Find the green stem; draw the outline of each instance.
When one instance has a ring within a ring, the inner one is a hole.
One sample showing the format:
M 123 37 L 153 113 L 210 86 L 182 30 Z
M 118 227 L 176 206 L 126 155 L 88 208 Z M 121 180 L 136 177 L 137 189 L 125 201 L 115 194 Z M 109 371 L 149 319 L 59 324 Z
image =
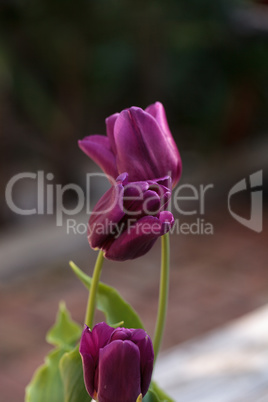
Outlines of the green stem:
M 95 309 L 96 303 L 96 298 L 98 287 L 100 277 L 104 258 L 103 253 L 100 249 L 94 269 L 91 285 L 89 294 L 85 320 L 86 325 L 91 329 L 92 329 L 94 320 Z
M 156 325 L 153 344 L 154 348 L 155 360 L 156 361 L 159 352 L 164 330 L 166 317 L 167 307 L 168 302 L 169 280 L 169 266 L 170 254 L 169 237 L 169 232 L 161 237 L 162 244 L 161 269 L 159 295 L 158 312 Z

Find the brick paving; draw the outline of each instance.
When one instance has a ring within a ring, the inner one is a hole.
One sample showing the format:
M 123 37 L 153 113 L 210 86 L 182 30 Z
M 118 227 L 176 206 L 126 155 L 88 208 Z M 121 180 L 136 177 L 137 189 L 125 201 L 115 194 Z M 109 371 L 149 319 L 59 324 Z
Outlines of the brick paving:
M 163 345 L 164 349 L 204 333 L 263 305 L 268 302 L 267 231 L 257 234 L 240 225 L 219 210 L 213 217 L 215 232 L 214 236 L 176 235 L 171 236 L 171 263 L 169 308 Z M 73 317 L 82 324 L 84 315 L 87 293 L 83 286 L 73 275 L 68 266 L 68 259 L 63 258 L 52 267 L 47 267 L 9 278 L 1 283 L 0 306 L 1 321 L 0 364 L 0 402 L 23 402 L 24 394 L 24 387 L 28 383 L 35 368 L 42 363 L 44 355 L 51 349 L 45 341 L 45 334 L 54 320 L 59 301 L 64 299 Z M 141 315 L 148 332 L 152 335 L 157 308 L 160 247 L 159 241 L 152 251 L 139 260 L 118 264 L 106 261 L 101 280 L 116 287 Z M 82 269 L 92 271 L 95 255 L 86 246 L 73 254 L 73 259 Z M 102 319 L 100 314 L 96 319 Z

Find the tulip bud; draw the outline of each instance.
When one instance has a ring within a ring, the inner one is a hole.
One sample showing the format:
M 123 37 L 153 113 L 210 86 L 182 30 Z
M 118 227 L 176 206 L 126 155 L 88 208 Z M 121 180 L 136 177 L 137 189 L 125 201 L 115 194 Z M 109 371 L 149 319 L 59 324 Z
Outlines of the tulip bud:
M 150 384 L 152 373 L 154 356 L 152 343 L 150 338 L 144 330 L 140 329 L 112 328 L 103 322 L 96 325 L 92 331 L 86 326 L 82 334 L 80 346 L 80 352 L 83 364 L 84 380 L 87 391 L 91 397 L 99 402 L 135 402 L 147 393 Z

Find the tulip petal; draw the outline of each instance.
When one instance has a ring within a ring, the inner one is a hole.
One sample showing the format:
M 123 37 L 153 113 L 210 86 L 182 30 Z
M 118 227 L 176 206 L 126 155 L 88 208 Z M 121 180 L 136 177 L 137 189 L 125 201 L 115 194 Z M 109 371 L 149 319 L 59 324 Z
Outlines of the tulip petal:
M 177 183 L 181 175 L 182 166 L 181 159 L 179 152 L 173 137 L 170 130 L 167 120 L 165 111 L 164 107 L 161 102 L 157 102 L 153 104 L 148 106 L 145 110 L 145 112 L 149 113 L 150 115 L 154 117 L 165 134 L 168 142 L 177 161 L 172 172 L 173 184 L 173 188 Z
M 81 354 L 82 360 L 83 369 L 84 381 L 86 389 L 90 396 L 93 398 L 95 397 L 95 387 L 94 383 L 95 371 L 95 364 L 93 359 L 91 355 L 87 354 Z
M 148 106 L 145 110 L 145 111 L 155 118 L 158 123 L 166 135 L 172 137 L 167 120 L 165 110 L 161 102 L 155 102 L 155 103 Z
M 96 363 L 98 359 L 99 349 L 104 347 L 107 344 L 114 329 L 108 325 L 104 321 L 94 326 L 93 330 L 90 331 L 89 327 L 85 326 L 81 338 L 79 351 L 81 355 L 83 364 L 84 380 L 88 392 L 94 399 L 96 389 L 95 382 L 95 369 Z
M 153 346 L 151 340 L 147 334 L 143 329 L 135 329 L 132 334 L 131 341 L 135 343 L 139 347 L 140 353 L 141 359 L 140 357 L 141 363 L 141 390 L 143 397 L 147 392 L 150 385 L 153 368 L 154 356 Z
M 145 215 L 156 215 L 160 211 L 161 203 L 160 197 L 158 193 L 149 189 L 149 182 L 130 182 L 124 186 L 124 211 L 128 217 L 125 218 L 134 218 L 138 219 Z M 159 186 L 154 183 L 158 191 Z
M 98 353 L 98 349 L 103 347 L 107 344 L 114 329 L 104 322 L 101 322 L 94 326 L 92 332 L 89 327 L 85 326 L 85 327 L 82 333 L 80 345 L 80 349 L 79 350 L 82 355 L 89 354 L 95 359 Z
M 130 329 L 122 327 L 119 327 L 115 329 L 111 336 L 110 341 L 111 342 L 115 340 L 130 340 L 132 336 L 133 330 L 134 329 Z
M 122 111 L 119 115 L 115 123 L 114 130 L 114 135 L 117 152 L 116 160 L 117 166 L 119 172 L 127 171 L 129 174 L 129 181 L 153 179 L 167 175 L 171 175 L 173 180 L 175 175 L 177 181 L 179 163 L 178 162 L 178 151 L 174 144 L 162 129 L 159 124 L 153 116 L 139 108 L 135 107 L 131 107 L 130 109 Z
M 106 121 L 106 129 L 107 135 L 110 141 L 111 147 L 114 154 L 116 154 L 116 149 L 114 137 L 114 128 L 115 122 L 117 118 L 119 115 L 119 113 L 116 113 L 106 118 L 105 123 Z
M 113 239 L 113 237 L 119 229 L 118 224 L 125 214 L 123 208 L 123 185 L 119 182 L 114 186 L 109 189 L 101 198 L 96 205 L 91 215 L 89 220 L 88 233 L 88 241 L 92 248 L 101 248 L 108 242 Z
M 148 182 L 150 185 L 150 183 L 154 184 L 156 183 L 161 186 L 166 187 L 166 189 L 170 191 L 172 188 L 172 181 L 170 176 L 165 176 L 160 178 L 152 180 L 153 181 L 149 180 Z
M 174 218 L 173 214 L 169 211 L 161 211 L 159 215 L 159 221 L 160 221 L 162 225 L 162 229 L 163 233 L 161 234 L 164 234 L 168 232 L 170 230 L 174 223 Z
M 140 355 L 139 348 L 134 343 L 129 341 L 116 340 L 100 350 L 99 357 L 98 402 L 109 402 L 113 401 L 120 402 L 136 402 L 137 399 L 141 392 L 140 385 L 141 380 L 140 375 Z
M 118 175 L 115 156 L 112 150 L 111 143 L 108 137 L 97 135 L 93 135 L 84 138 L 83 140 L 78 141 L 79 146 L 84 153 L 94 160 L 96 164 L 100 166 L 103 171 L 107 174 L 109 180 L 112 181 L 109 177 L 110 176 L 115 179 Z
M 94 342 L 95 345 L 97 349 L 102 348 L 109 342 L 112 332 L 113 334 L 114 329 L 104 322 L 102 322 L 95 325 L 92 331 L 92 335 Z
M 137 217 L 142 215 L 144 198 L 144 194 L 149 187 L 148 183 L 144 181 L 145 182 L 133 182 L 127 183 L 124 187 L 124 212 L 128 215 L 137 218 Z
M 164 211 L 159 214 L 159 218 L 151 216 L 146 216 L 136 221 L 132 226 L 130 221 L 129 225 L 119 237 L 109 244 L 109 246 L 104 250 L 106 259 L 122 261 L 139 257 L 147 253 L 151 249 L 158 237 L 166 233 L 170 228 L 174 221 L 173 215 L 169 211 Z

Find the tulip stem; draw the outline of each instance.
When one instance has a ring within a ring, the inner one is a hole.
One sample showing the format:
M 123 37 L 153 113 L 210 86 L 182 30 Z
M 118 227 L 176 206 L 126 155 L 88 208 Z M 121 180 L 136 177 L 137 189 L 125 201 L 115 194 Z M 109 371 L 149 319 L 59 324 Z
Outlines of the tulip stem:
M 167 233 L 161 237 L 162 244 L 161 267 L 160 285 L 159 292 L 159 298 L 157 319 L 155 331 L 153 344 L 154 348 L 155 360 L 156 361 L 160 348 L 164 330 L 166 318 L 167 306 L 168 302 L 169 280 L 169 274 L 170 252 L 169 237 L 169 233 Z
M 92 329 L 94 321 L 95 310 L 96 304 L 96 298 L 98 287 L 99 282 L 104 258 L 102 250 L 100 250 L 96 261 L 93 273 L 91 285 L 89 293 L 87 308 L 86 312 L 85 321 L 86 325 L 91 329 Z

